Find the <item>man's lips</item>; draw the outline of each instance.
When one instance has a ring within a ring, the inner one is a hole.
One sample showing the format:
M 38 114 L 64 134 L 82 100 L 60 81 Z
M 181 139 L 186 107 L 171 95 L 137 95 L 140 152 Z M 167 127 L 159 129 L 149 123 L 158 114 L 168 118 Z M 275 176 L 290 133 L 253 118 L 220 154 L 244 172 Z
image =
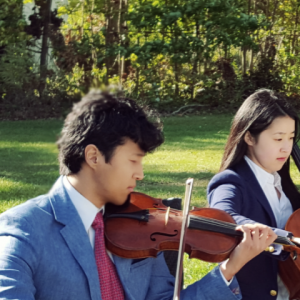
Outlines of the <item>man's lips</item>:
M 133 192 L 135 187 L 136 186 L 130 186 L 132 187 L 128 187 L 129 192 Z

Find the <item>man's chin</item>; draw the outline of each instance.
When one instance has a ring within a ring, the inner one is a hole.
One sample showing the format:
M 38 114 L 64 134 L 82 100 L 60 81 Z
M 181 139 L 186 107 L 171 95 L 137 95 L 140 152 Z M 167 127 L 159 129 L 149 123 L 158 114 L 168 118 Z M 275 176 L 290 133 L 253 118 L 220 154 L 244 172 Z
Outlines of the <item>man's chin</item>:
M 114 202 L 114 203 L 111 202 L 106 204 L 105 209 L 106 212 L 110 213 L 124 210 L 125 209 L 129 206 L 130 202 L 130 194 L 129 194 L 126 199 L 126 200 L 118 202 Z

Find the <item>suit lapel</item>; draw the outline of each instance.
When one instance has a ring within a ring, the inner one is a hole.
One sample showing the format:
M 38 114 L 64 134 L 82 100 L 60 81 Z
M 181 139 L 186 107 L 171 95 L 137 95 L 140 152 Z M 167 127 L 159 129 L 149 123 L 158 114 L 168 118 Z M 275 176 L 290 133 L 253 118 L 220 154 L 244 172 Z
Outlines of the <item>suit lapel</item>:
M 61 229 L 61 234 L 77 262 L 81 267 L 87 278 L 88 283 L 92 300 L 101 300 L 100 287 L 96 262 L 94 257 L 94 253 L 87 234 L 80 218 L 63 185 L 63 177 L 61 176 L 54 185 L 49 194 L 51 204 L 56 221 L 66 226 Z M 145 298 L 140 293 L 143 291 L 147 292 L 148 277 L 150 276 L 149 271 L 150 270 L 149 265 L 144 267 L 142 265 L 137 268 L 132 268 L 132 259 L 126 259 L 113 255 L 114 262 L 124 290 L 126 300 L 137 300 Z M 144 284 L 146 288 L 142 288 Z
M 271 207 L 260 185 L 251 169 L 245 160 L 243 158 L 242 162 L 237 165 L 236 168 L 237 173 L 241 175 L 247 182 L 249 185 L 250 189 L 255 196 L 259 203 L 261 204 L 268 214 L 270 218 L 272 227 L 277 227 L 277 225 L 275 217 Z
M 63 186 L 63 177 L 61 176 L 50 191 L 50 200 L 56 221 L 65 225 L 61 230 L 61 234 L 73 255 L 85 274 L 87 278 L 89 286 L 91 297 L 92 300 L 97 300 L 101 299 L 100 292 L 100 288 L 98 276 L 98 273 L 93 250 L 83 224 L 75 208 Z

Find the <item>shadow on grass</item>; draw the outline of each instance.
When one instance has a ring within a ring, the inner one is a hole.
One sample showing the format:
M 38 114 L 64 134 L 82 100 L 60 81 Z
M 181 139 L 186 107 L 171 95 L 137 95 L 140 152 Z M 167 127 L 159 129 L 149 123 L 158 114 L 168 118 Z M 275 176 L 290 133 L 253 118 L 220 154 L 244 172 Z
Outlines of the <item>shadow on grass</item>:
M 28 199 L 48 192 L 54 182 L 59 175 L 58 167 L 57 154 L 50 149 L 38 148 L 37 150 L 34 146 L 25 148 L 17 147 L 0 147 L 0 177 L 3 183 L 0 187 L 0 202 L 5 201 L 12 200 L 16 201 L 20 200 L 24 201 Z
M 226 134 L 215 133 L 214 135 L 213 133 L 209 135 L 205 134 L 200 135 L 194 134 L 189 134 L 183 137 L 178 136 L 170 138 L 166 137 L 167 144 L 163 145 L 163 148 L 169 150 L 176 149 L 180 148 L 180 150 L 214 150 L 223 151 L 227 140 L 228 135 Z
M 175 118 L 165 119 L 164 133 L 167 144 L 162 147 L 171 148 L 177 148 L 180 144 L 180 149 L 199 150 L 219 150 L 223 151 L 229 133 L 232 116 L 226 115 L 222 115 L 218 116 L 210 116 L 204 117 L 200 116 L 196 116 L 188 118 Z
M 0 173 L 0 177 L 4 177 L 14 181 L 25 183 L 32 183 L 37 182 L 42 183 L 46 183 L 50 180 L 59 176 L 57 154 L 50 150 L 40 148 L 36 150 L 33 145 L 31 150 L 21 148 L 11 147 L 0 147 L 0 162 L 1 166 Z
M 62 121 L 56 120 L 38 120 L 34 121 L 0 121 L 0 131 L 1 143 L 3 142 L 32 143 L 55 143 L 56 140 L 62 127 Z

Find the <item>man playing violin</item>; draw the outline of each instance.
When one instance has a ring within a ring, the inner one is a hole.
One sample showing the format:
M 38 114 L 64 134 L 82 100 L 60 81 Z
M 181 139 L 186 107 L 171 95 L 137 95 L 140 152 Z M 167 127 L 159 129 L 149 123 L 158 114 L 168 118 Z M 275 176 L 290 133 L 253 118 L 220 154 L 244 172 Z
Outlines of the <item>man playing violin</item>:
M 92 91 L 76 105 L 66 119 L 58 143 L 59 150 L 60 176 L 48 194 L 37 197 L 7 211 L 0 216 L 0 299 L 39 300 L 109 300 L 113 299 L 148 300 L 173 299 L 174 279 L 170 274 L 161 252 L 156 258 L 136 259 L 125 259 L 114 255 L 105 248 L 103 233 L 104 229 L 103 218 L 106 205 L 121 205 L 125 203 L 134 189 L 137 181 L 144 178 L 142 163 L 143 157 L 163 143 L 163 134 L 156 124 L 150 122 L 142 109 L 132 100 L 105 92 Z M 242 299 L 238 284 L 234 276 L 246 263 L 261 252 L 275 240 L 276 236 L 269 227 L 257 224 L 238 227 L 244 234 L 244 239 L 235 249 L 228 260 L 217 267 L 203 278 L 181 292 L 181 299 L 208 299 L 219 300 Z

